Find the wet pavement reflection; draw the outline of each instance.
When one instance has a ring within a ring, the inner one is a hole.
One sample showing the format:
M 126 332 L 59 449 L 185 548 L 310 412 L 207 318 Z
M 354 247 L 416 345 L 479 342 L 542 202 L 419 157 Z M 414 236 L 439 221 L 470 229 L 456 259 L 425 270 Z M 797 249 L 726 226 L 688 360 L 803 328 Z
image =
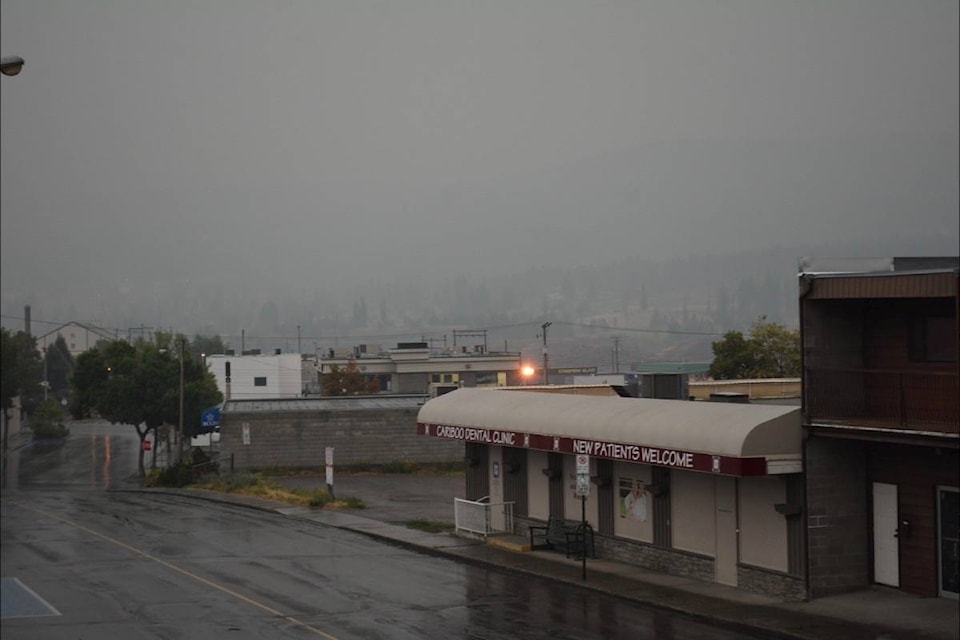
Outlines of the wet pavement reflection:
M 140 442 L 134 427 L 130 425 L 114 425 L 98 419 L 68 423 L 70 435 L 62 440 L 35 441 L 22 434 L 16 446 L 11 445 L 2 469 L 2 489 L 13 490 L 55 486 L 106 490 L 128 486 L 137 482 L 137 462 Z

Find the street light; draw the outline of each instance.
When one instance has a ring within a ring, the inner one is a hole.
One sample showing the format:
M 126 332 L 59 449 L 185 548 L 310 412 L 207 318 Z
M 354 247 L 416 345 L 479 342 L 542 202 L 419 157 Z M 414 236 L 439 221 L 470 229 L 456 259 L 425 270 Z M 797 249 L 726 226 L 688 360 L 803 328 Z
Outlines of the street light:
M 524 365 L 521 369 L 521 374 L 525 386 L 535 373 L 535 368 L 530 365 Z
M 24 58 L 17 56 L 0 57 L 0 73 L 7 76 L 14 76 L 20 73 L 25 63 Z

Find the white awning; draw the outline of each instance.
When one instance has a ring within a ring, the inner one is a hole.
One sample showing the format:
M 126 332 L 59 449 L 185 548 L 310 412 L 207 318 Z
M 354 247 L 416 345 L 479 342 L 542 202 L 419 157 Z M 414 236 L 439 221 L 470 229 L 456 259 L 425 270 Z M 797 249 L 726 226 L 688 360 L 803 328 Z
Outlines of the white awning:
M 801 428 L 800 409 L 788 406 L 739 404 L 612 397 L 573 396 L 532 392 L 469 388 L 457 390 L 429 401 L 419 411 L 418 424 L 420 434 L 484 442 L 483 430 L 494 430 L 496 438 L 491 443 L 509 443 L 543 450 L 541 435 L 554 438 L 553 450 L 562 451 L 568 447 L 575 453 L 587 453 L 617 459 L 629 459 L 630 455 L 644 455 L 643 461 L 666 459 L 659 453 L 648 454 L 648 449 L 730 459 L 763 459 L 781 470 L 799 471 L 801 451 Z M 768 463 L 762 471 L 730 471 L 734 476 L 774 472 Z M 468 429 L 443 429 L 437 427 L 464 427 Z M 704 463 L 698 462 L 694 467 L 701 470 Z M 740 464 L 727 468 L 740 470 Z M 615 445 L 629 445 L 628 450 Z

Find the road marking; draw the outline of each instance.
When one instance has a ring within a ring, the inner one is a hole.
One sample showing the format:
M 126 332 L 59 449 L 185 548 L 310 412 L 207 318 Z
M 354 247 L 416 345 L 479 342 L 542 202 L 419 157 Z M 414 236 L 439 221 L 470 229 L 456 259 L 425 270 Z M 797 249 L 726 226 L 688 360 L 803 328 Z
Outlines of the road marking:
M 58 610 L 17 578 L 0 578 L 0 615 L 0 619 L 52 616 L 58 616 L 62 615 Z
M 279 618 L 311 632 L 328 640 L 338 640 L 337 638 L 294 617 L 285 614 L 267 605 L 246 596 L 216 582 L 187 570 L 123 542 L 100 533 L 85 526 L 54 514 L 16 502 L 11 501 L 9 504 L 31 511 L 80 530 L 158 564 L 231 596 Z

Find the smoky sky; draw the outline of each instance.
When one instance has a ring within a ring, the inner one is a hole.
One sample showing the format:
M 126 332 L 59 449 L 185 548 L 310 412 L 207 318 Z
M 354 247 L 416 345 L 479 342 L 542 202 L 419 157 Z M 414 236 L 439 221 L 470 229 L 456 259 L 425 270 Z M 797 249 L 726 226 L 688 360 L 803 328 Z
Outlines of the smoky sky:
M 811 244 L 905 237 L 929 237 L 931 253 L 956 253 L 958 233 L 958 3 L 954 0 L 669 1 L 573 2 L 546 0 L 473 2 L 408 0 L 385 2 L 195 0 L 3 0 L 1 53 L 26 58 L 21 75 L 2 78 L 2 281 L 4 312 L 49 298 L 83 305 L 121 293 L 212 283 L 253 291 L 423 278 L 441 274 L 500 274 L 533 266 L 588 264 L 637 253 L 651 258 L 740 251 L 796 242 Z

